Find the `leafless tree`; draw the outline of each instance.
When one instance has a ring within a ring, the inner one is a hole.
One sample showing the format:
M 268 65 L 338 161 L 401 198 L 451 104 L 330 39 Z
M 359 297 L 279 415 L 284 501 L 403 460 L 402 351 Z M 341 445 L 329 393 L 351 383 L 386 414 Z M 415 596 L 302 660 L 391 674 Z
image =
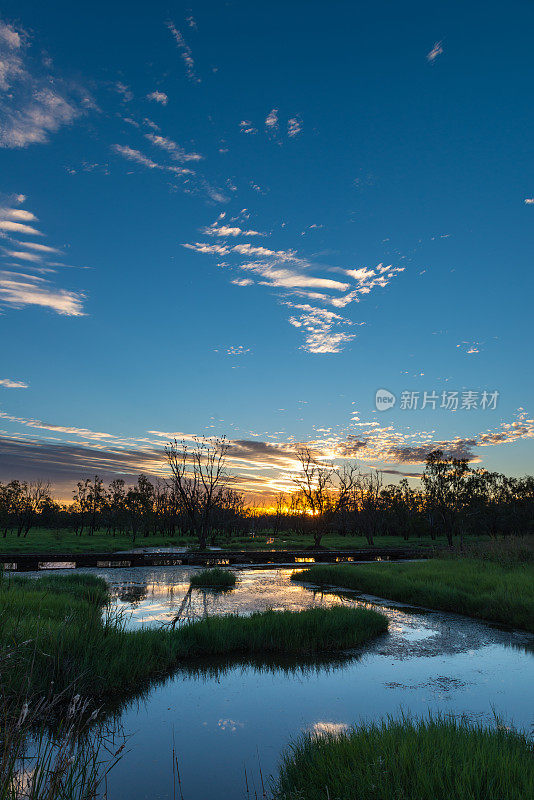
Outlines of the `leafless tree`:
M 223 492 L 231 479 L 226 470 L 227 455 L 230 448 L 228 441 L 224 437 L 215 439 L 199 438 L 194 440 L 194 445 L 190 446 L 183 441 L 179 442 L 175 439 L 165 446 L 165 452 L 172 474 L 172 485 L 191 530 L 198 538 L 200 548 L 205 550 L 206 547 L 214 510 L 221 498 Z
M 314 547 L 318 548 L 327 526 L 327 519 L 335 504 L 335 500 L 333 496 L 333 478 L 336 472 L 333 466 L 323 464 L 317 461 L 312 452 L 307 446 L 300 446 L 297 450 L 297 456 L 301 465 L 301 471 L 292 479 L 304 503 L 305 508 L 309 515 L 309 523 L 313 531 Z
M 358 507 L 360 524 L 363 529 L 369 545 L 374 546 L 374 536 L 378 534 L 382 518 L 381 511 L 381 492 L 383 484 L 382 472 L 375 470 L 367 474 L 361 474 L 356 484 L 358 495 Z
M 41 509 L 46 500 L 50 495 L 50 483 L 39 480 L 34 482 L 28 482 L 24 481 L 19 483 L 19 490 L 17 508 L 18 519 L 17 536 L 21 536 L 26 537 L 34 522 L 37 514 Z

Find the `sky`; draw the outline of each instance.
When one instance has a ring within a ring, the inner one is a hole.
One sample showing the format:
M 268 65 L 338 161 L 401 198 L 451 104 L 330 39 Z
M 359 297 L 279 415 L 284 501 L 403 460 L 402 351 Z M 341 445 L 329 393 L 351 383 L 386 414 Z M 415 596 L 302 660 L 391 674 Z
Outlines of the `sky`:
M 437 447 L 486 468 L 517 476 L 532 472 L 534 426 L 531 315 L 534 191 L 532 133 L 534 120 L 531 42 L 534 8 L 532 2 L 196 2 L 44 3 L 4 0 L 0 13 L 0 481 L 48 479 L 67 498 L 75 481 L 93 474 L 133 481 L 136 474 L 165 475 L 162 447 L 170 437 L 226 436 L 231 444 L 229 467 L 249 496 L 261 498 L 291 486 L 296 443 L 308 443 L 321 459 L 341 465 L 347 459 L 384 472 L 385 483 L 407 477 L 416 486 L 428 452 Z

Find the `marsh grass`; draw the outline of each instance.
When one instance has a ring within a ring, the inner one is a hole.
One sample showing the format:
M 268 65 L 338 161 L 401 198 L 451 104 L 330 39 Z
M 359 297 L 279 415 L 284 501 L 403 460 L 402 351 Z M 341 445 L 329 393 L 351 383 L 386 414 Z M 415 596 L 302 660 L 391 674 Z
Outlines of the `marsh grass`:
M 88 717 L 83 721 L 74 720 L 64 717 L 52 727 L 45 721 L 31 727 L 27 724 L 11 727 L 10 731 L 4 729 L 1 739 L 0 778 L 0 800 L 93 800 L 106 780 L 106 776 L 120 758 L 123 748 L 100 727 L 89 728 Z
M 0 685 L 0 800 L 93 800 L 105 781 L 107 774 L 120 758 L 125 746 L 125 739 L 119 727 L 99 722 L 99 710 L 87 699 L 83 699 L 69 687 L 59 694 L 50 693 L 47 697 L 36 695 L 27 690 L 31 685 L 32 662 L 18 657 L 19 644 L 0 650 L 0 673 L 5 676 L 6 663 L 16 661 L 16 668 L 26 673 L 26 680 L 20 681 L 21 693 L 9 692 L 3 680 Z
M 335 586 L 372 594 L 391 599 L 479 618 L 534 632 L 534 564 L 500 564 L 490 560 L 466 558 L 453 558 L 414 563 L 382 563 L 370 566 L 365 565 L 315 566 L 292 575 L 293 580 L 324 586 Z
M 306 734 L 290 746 L 282 758 L 279 777 L 274 788 L 275 800 L 400 800 L 523 800 L 534 795 L 534 750 L 532 742 L 523 735 L 512 731 L 499 724 L 492 728 L 450 717 L 430 718 L 416 721 L 404 718 L 354 727 L 339 735 L 322 735 Z
M 534 564 L 534 535 L 492 537 L 485 542 L 466 540 L 461 548 L 457 546 L 453 552 L 456 557 L 478 559 L 494 562 L 501 565 L 512 566 L 524 564 Z
M 220 568 L 215 568 L 211 569 L 206 569 L 193 573 L 190 580 L 190 585 L 194 588 L 199 588 L 221 590 L 228 590 L 234 588 L 236 584 L 236 576 L 234 572 Z
M 290 611 L 273 611 L 257 612 L 246 617 L 234 615 L 211 617 L 185 626 L 180 629 L 180 655 L 185 658 L 246 653 L 252 655 L 264 653 L 273 654 L 307 654 L 331 652 L 352 648 L 387 630 L 388 622 L 385 616 L 371 610 L 337 606 L 328 609 L 314 608 L 296 612 Z
M 120 618 L 101 614 L 107 596 L 106 583 L 93 576 L 76 574 L 62 577 L 0 581 L 0 648 L 7 649 L 14 641 L 17 645 L 16 657 L 4 661 L 0 678 L 6 692 L 14 696 L 29 691 L 44 696 L 75 686 L 78 693 L 96 700 L 138 692 L 150 679 L 163 676 L 189 659 L 213 656 L 328 653 L 354 647 L 387 629 L 387 618 L 370 610 L 341 607 L 293 612 L 269 611 L 248 616 L 216 616 L 172 628 L 168 626 L 127 631 Z

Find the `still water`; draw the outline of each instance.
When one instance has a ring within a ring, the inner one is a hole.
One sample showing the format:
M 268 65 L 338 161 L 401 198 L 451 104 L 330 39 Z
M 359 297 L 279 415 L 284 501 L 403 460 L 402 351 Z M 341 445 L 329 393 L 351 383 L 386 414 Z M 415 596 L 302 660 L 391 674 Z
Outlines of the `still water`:
M 180 797 L 180 786 L 173 787 L 172 760 L 173 743 L 178 758 L 183 800 L 233 799 L 262 796 L 261 781 L 276 773 L 279 756 L 290 740 L 305 730 L 341 730 L 352 723 L 401 713 L 424 714 L 429 710 L 465 714 L 471 719 L 491 722 L 495 714 L 518 727 L 533 733 L 534 635 L 509 631 L 455 615 L 422 610 L 348 593 L 320 592 L 290 581 L 291 568 L 238 570 L 238 585 L 232 592 L 216 596 L 196 589 L 188 595 L 190 567 L 91 570 L 109 580 L 115 608 L 124 613 L 129 628 L 166 623 L 180 610 L 183 619 L 192 619 L 215 613 L 248 613 L 269 608 L 300 610 L 314 605 L 327 606 L 341 603 L 378 608 L 389 616 L 390 631 L 349 657 L 309 663 L 286 661 L 206 663 L 189 670 L 181 669 L 121 710 L 121 722 L 128 738 L 128 752 L 108 777 L 108 795 L 115 800 L 138 800 Z

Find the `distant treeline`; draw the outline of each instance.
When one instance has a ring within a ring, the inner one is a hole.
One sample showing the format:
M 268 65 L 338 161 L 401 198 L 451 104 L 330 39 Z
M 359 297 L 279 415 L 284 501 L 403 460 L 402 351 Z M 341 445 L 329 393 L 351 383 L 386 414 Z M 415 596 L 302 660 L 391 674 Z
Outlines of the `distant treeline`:
M 325 535 L 364 536 L 371 546 L 377 536 L 397 536 L 406 540 L 421 536 L 446 536 L 451 546 L 455 538 L 473 535 L 507 535 L 531 533 L 534 529 L 534 477 L 514 478 L 481 469 L 472 469 L 466 460 L 449 457 L 439 450 L 429 453 L 420 486 L 413 489 L 405 478 L 398 484 L 383 485 L 383 474 L 376 470 L 366 473 L 353 463 L 337 467 L 324 464 L 307 446 L 296 449 L 301 468 L 292 477 L 293 489 L 276 497 L 274 506 L 269 509 L 247 505 L 244 495 L 234 488 L 237 479 L 226 471 L 230 444 L 224 439 L 196 441 L 193 447 L 173 440 L 165 449 L 171 478 L 154 480 L 140 474 L 135 485 L 127 485 L 123 479 L 115 479 L 106 486 L 98 475 L 77 482 L 70 505 L 59 503 L 52 498 L 49 484 L 14 480 L 0 486 L 0 535 L 26 536 L 32 527 L 73 531 L 79 535 L 91 535 L 102 530 L 111 535 L 127 534 L 135 540 L 152 536 L 175 537 L 196 537 L 201 548 L 214 541 L 268 531 L 275 537 L 290 534 L 311 536 L 317 548 Z

